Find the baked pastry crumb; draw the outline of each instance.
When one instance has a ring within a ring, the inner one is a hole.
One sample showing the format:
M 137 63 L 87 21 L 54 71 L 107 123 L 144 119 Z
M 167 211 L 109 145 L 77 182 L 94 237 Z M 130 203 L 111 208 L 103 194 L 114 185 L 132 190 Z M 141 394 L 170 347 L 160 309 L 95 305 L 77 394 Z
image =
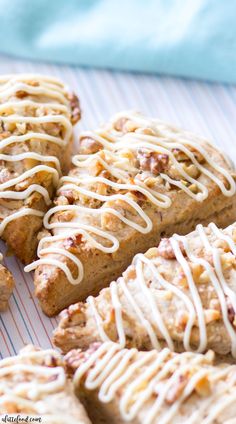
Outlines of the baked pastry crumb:
M 69 175 L 61 178 L 54 207 L 47 212 L 44 218 L 45 235 L 40 240 L 38 248 L 39 260 L 26 267 L 26 271 L 36 269 L 35 278 L 36 294 L 44 311 L 49 315 L 53 315 L 68 305 L 76 301 L 85 299 L 89 294 L 95 294 L 124 271 L 135 254 L 142 252 L 159 243 L 161 237 L 171 235 L 175 232 L 185 234 L 193 229 L 200 222 L 207 224 L 212 221 L 223 227 L 236 220 L 235 172 L 225 156 L 206 140 L 156 120 L 132 112 L 123 112 L 112 117 L 108 123 L 96 130 L 82 133 L 80 137 L 78 153 L 73 159 L 74 166 Z
M 35 258 L 37 243 L 37 234 L 42 225 L 42 218 L 51 204 L 59 178 L 69 168 L 73 133 L 73 126 L 80 118 L 79 102 L 76 96 L 69 93 L 63 83 L 55 78 L 32 74 L 21 74 L 17 75 L 0 75 L 0 114 L 1 118 L 0 131 L 0 237 L 6 241 L 9 247 L 24 263 L 28 263 Z
M 124 423 L 129 422 L 133 424 L 176 424 L 185 423 L 220 424 L 233 423 L 235 419 L 235 409 L 236 369 L 235 365 L 213 366 L 214 354 L 210 351 L 204 355 L 187 352 L 179 354 L 171 352 L 167 347 L 161 351 L 142 352 L 135 349 L 123 349 L 117 344 L 110 342 L 106 342 L 102 344 L 93 344 L 87 351 L 73 350 L 65 358 L 69 371 L 74 373 L 74 386 L 78 391 L 78 395 L 89 411 L 92 422 L 96 424 Z
M 0 263 L 0 312 L 1 312 L 5 311 L 8 305 L 8 301 L 13 291 L 15 283 L 14 280 L 12 273 L 2 264 Z M 3 258 L 2 254 L 0 252 L 0 262 L 1 262 Z
M 235 283 L 236 267 L 236 223 L 222 230 L 212 222 L 207 228 L 198 223 L 195 231 L 186 236 L 174 235 L 169 239 L 163 238 L 158 247 L 151 248 L 144 254 L 137 254 L 130 265 L 121 277 L 111 283 L 109 288 L 104 288 L 96 298 L 91 296 L 83 303 L 76 303 L 61 313 L 61 320 L 54 334 L 54 341 L 64 352 L 77 347 L 88 348 L 89 344 L 93 342 L 110 340 L 124 346 L 148 350 L 154 349 L 159 350 L 165 346 L 174 351 L 190 351 L 203 352 L 210 348 L 218 354 L 223 355 L 231 354 L 236 358 L 236 304 L 235 299 L 236 287 Z
M 52 350 L 43 350 L 30 346 L 26 346 L 17 356 L 6 358 L 0 361 L 0 415 L 18 416 L 23 419 L 23 416 L 28 416 L 28 420 L 33 417 L 38 420 L 39 417 L 43 423 L 54 424 L 89 424 L 90 422 L 83 407 L 76 398 L 73 391 L 73 387 L 71 382 L 66 376 L 61 355 L 57 352 Z

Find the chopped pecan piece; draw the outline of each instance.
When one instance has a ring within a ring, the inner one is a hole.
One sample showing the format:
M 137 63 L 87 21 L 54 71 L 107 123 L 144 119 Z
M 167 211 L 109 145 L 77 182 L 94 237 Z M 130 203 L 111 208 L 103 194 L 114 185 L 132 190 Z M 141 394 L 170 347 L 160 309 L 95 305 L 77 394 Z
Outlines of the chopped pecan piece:
M 71 350 L 65 357 L 65 363 L 67 368 L 67 372 L 72 375 L 76 369 L 84 362 L 88 360 L 91 355 L 92 354 L 100 347 L 101 343 L 99 342 L 94 342 L 96 343 L 91 344 L 89 348 L 85 351 L 83 351 L 75 349 Z
M 182 288 L 187 288 L 188 286 L 188 281 L 186 276 L 184 272 L 182 271 L 181 270 L 175 278 L 174 277 L 173 284 L 174 284 Z
M 127 270 L 125 273 L 125 277 L 129 280 L 133 280 L 135 279 L 137 275 L 135 266 L 131 265 Z
M 197 179 L 199 177 L 200 173 L 199 169 L 193 164 L 191 164 L 188 166 L 187 167 L 184 163 L 183 167 L 184 171 L 191 177 L 195 179 Z
M 154 136 L 157 135 L 158 132 L 156 131 L 155 133 L 154 129 L 146 127 L 147 128 L 142 128 L 139 130 L 137 132 L 142 134 Z
M 137 190 L 138 191 L 133 191 L 133 193 L 140 203 L 141 202 L 142 202 L 146 200 L 146 196 L 144 194 Z
M 18 90 L 20 91 L 17 91 L 15 95 L 16 95 L 16 97 L 21 99 L 29 95 L 26 91 L 22 90 Z
M 69 202 L 67 198 L 67 197 L 64 196 L 61 196 L 57 197 L 54 201 L 54 203 L 56 206 L 67 205 L 69 204 Z
M 199 190 L 198 191 L 198 186 L 196 184 L 192 184 L 188 187 L 189 189 L 192 193 L 197 194 Z
M 101 228 L 105 230 L 112 231 L 116 232 L 117 231 L 123 228 L 123 223 L 120 219 L 120 218 L 114 215 L 110 212 L 108 212 L 104 211 L 101 215 Z M 113 207 L 114 210 L 118 210 L 119 213 L 124 216 L 125 214 L 125 212 L 121 209 L 117 209 Z M 107 202 L 107 203 L 109 207 L 109 202 Z
M 204 311 L 205 323 L 208 324 L 212 322 L 220 319 L 221 317 L 220 311 L 219 310 L 211 309 L 207 309 Z
M 79 245 L 81 243 L 82 239 L 82 235 L 81 234 L 77 234 L 73 236 L 73 242 L 76 244 L 74 245 Z
M 31 86 L 36 87 L 40 85 L 38 81 L 37 81 L 31 80 L 33 81 L 28 81 L 27 84 Z
M 172 151 L 172 152 L 178 161 L 181 162 L 190 160 L 188 156 L 182 150 L 178 148 L 174 148 Z M 195 158 L 199 163 L 203 163 L 205 160 L 205 159 L 201 153 L 197 150 L 193 148 L 190 148 L 191 152 L 193 153 Z
M 175 325 L 177 329 L 177 331 L 181 331 L 180 332 L 184 331 L 188 322 L 189 318 L 189 316 L 187 312 L 185 311 L 179 311 L 177 315 L 177 317 L 175 321 Z
M 114 129 L 121 132 L 126 132 L 124 127 L 128 120 L 128 118 L 124 117 L 120 118 L 114 123 Z
M 201 163 L 205 162 L 205 158 L 204 157 L 200 152 L 200 151 L 197 150 L 192 148 L 192 150 L 191 148 L 193 154 L 194 154 L 195 159 L 200 163 Z
M 157 249 L 157 254 L 165 259 L 176 259 L 175 253 L 173 249 L 169 238 L 163 238 L 160 243 Z M 179 242 L 179 246 L 181 251 L 183 255 L 186 255 L 183 244 Z
M 216 239 L 214 243 L 213 243 L 215 248 L 221 249 L 225 252 L 227 253 L 230 252 L 230 247 L 229 245 L 225 240 L 221 239 Z
M 64 240 L 63 245 L 65 248 L 66 249 L 72 252 L 76 252 L 77 250 L 77 248 L 80 244 L 82 240 L 82 235 L 80 234 L 76 234 L 76 235 L 69 237 Z
M 169 156 L 166 154 L 161 154 L 154 152 L 148 151 L 143 149 L 139 149 L 137 156 L 137 158 L 139 162 L 140 169 L 143 171 L 147 171 L 152 173 L 153 175 L 157 175 L 165 171 L 168 167 L 169 160 Z
M 71 120 L 72 124 L 76 124 L 79 120 L 81 117 L 81 112 L 79 100 L 77 96 L 73 93 L 72 92 L 69 96 L 69 98 L 71 109 Z
M 64 211 L 60 213 L 58 213 L 57 218 L 58 221 L 61 222 L 68 222 L 72 220 L 74 216 L 74 211 L 70 210 L 66 210 L 68 211 Z
M 75 200 L 73 191 L 71 190 L 62 190 L 64 189 L 60 190 L 60 196 L 63 196 L 67 198 L 69 204 L 73 204 L 74 200 Z
M 86 352 L 82 352 L 84 351 L 73 349 L 75 350 L 72 350 L 65 356 L 66 370 L 69 375 L 73 375 L 75 370 L 81 365 L 81 363 L 85 362 L 85 360 L 89 358 L 86 357 Z
M 43 362 L 43 366 L 44 365 L 48 367 L 52 367 L 53 368 L 57 366 L 61 366 L 62 364 L 60 358 L 57 358 L 53 355 L 50 355 L 46 356 Z M 58 378 L 58 375 L 54 375 L 50 377 L 54 380 L 49 380 L 51 381 L 56 380 L 54 379 Z
M 12 135 L 10 131 L 3 130 L 5 129 L 0 126 L 0 140 L 2 140 L 11 136 Z
M 19 411 L 16 401 L 11 401 L 13 400 L 7 401 L 8 400 L 4 401 L 3 401 L 2 405 L 3 409 L 4 410 L 11 414 L 15 414 Z
M 168 391 L 166 395 L 165 400 L 167 404 L 172 404 L 176 401 L 177 401 L 180 396 L 182 393 L 188 382 L 188 376 L 186 373 L 185 375 L 181 375 L 179 376 L 177 381 Z
M 81 137 L 79 143 L 79 153 L 82 154 L 92 154 L 97 153 L 100 149 L 101 151 L 102 147 L 101 143 L 100 143 L 92 138 L 93 137 Z
M 211 388 L 209 380 L 207 376 L 204 376 L 196 383 L 195 390 L 199 396 L 204 397 L 209 396 L 211 392 Z
M 221 263 L 224 271 L 229 269 L 234 268 L 236 267 L 236 260 L 235 255 L 234 255 L 230 252 L 229 252 L 221 255 Z
M 200 274 L 198 281 L 198 283 L 202 284 L 206 284 L 210 282 L 210 276 L 209 274 L 206 270 L 201 273 L 203 274 Z
M 204 271 L 204 267 L 201 264 L 197 263 L 190 263 L 190 267 L 192 274 L 193 280 L 194 278 L 195 283 L 200 283 L 200 277 Z
M 227 308 L 228 318 L 232 325 L 236 326 L 236 318 L 235 320 L 236 316 L 235 311 L 231 303 L 227 297 Z
M 42 124 L 43 129 L 49 134 L 56 137 L 60 135 L 62 129 L 61 124 L 57 123 L 49 122 L 45 122 L 47 123 Z M 34 130 L 34 126 L 32 124 L 28 123 L 27 126 L 27 128 L 29 131 Z
M 184 152 L 178 148 L 174 148 L 173 150 L 172 148 L 172 152 L 175 157 L 178 161 L 179 162 L 186 161 L 188 158 Z
M 7 170 L 9 169 L 3 168 L 0 171 L 0 184 L 1 184 L 8 181 L 12 178 L 12 174 Z

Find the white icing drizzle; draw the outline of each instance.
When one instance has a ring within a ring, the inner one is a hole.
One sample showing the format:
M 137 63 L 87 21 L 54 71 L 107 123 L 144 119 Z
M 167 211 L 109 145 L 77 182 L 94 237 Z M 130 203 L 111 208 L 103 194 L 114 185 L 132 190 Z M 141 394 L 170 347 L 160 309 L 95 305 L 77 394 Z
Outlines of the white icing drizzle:
M 146 406 L 145 419 L 145 424 L 171 424 L 179 413 L 184 404 L 190 403 L 189 412 L 185 424 L 197 424 L 200 419 L 203 424 L 211 424 L 218 415 L 223 413 L 226 408 L 236 400 L 235 386 L 235 366 L 229 366 L 222 368 L 213 367 L 210 357 L 187 352 L 180 354 L 173 354 L 167 347 L 159 353 L 155 351 L 145 352 L 139 352 L 135 349 L 122 349 L 117 343 L 107 342 L 102 344 L 93 352 L 85 356 L 84 360 L 79 365 L 74 376 L 74 385 L 78 386 L 82 382 L 87 390 L 98 390 L 99 402 L 106 403 L 116 400 L 122 420 L 129 422 L 135 419 Z M 188 375 L 185 386 L 171 405 L 167 405 L 165 401 L 168 392 L 179 384 L 180 378 Z M 210 394 L 201 397 L 196 394 L 195 387 L 204 378 L 208 380 L 210 387 Z M 198 406 L 196 412 L 192 407 L 191 396 L 197 396 L 194 404 Z
M 19 74 L 21 75 L 8 75 L 0 76 L 0 119 L 2 124 L 14 124 L 18 125 L 31 124 L 35 124 L 39 126 L 47 123 L 52 124 L 57 123 L 61 125 L 63 136 L 52 136 L 45 133 L 30 130 L 25 135 L 11 135 L 6 137 L 0 141 L 0 161 L 11 163 L 12 162 L 21 162 L 25 160 L 33 160 L 42 163 L 24 171 L 21 175 L 12 178 L 4 183 L 0 184 L 0 198 L 11 200 L 25 200 L 34 192 L 38 192 L 44 199 L 47 205 L 51 205 L 51 201 L 48 191 L 39 184 L 31 184 L 24 190 L 16 192 L 14 186 L 19 183 L 34 177 L 37 173 L 42 172 L 52 175 L 54 186 L 57 186 L 61 173 L 59 160 L 53 156 L 41 155 L 35 152 L 24 152 L 16 154 L 4 154 L 5 149 L 10 147 L 14 144 L 19 144 L 30 141 L 34 139 L 46 142 L 50 142 L 62 147 L 66 146 L 72 134 L 72 125 L 70 119 L 70 107 L 66 90 L 63 84 L 56 79 L 44 76 L 36 75 Z M 0 235 L 2 234 L 7 224 L 17 218 L 28 215 L 44 216 L 42 213 L 31 208 L 21 207 L 20 210 L 2 219 L 0 226 Z M 21 91 L 33 96 L 33 100 L 27 100 L 16 97 L 17 93 Z M 26 116 L 26 107 L 35 110 L 36 116 Z M 34 86 L 29 84 L 32 81 L 38 84 Z
M 22 352 L 17 356 L 3 359 L 0 363 L 0 411 L 6 402 L 12 402 L 23 408 L 28 408 L 28 410 L 34 413 L 40 413 L 40 400 L 47 396 L 47 395 L 59 392 L 65 387 L 66 381 L 65 371 L 62 366 L 51 366 L 43 365 L 48 358 L 60 359 L 60 355 L 56 352 L 52 350 L 47 350 L 45 351 L 38 351 Z M 15 380 L 15 376 L 23 377 Z M 26 377 L 24 381 L 24 374 Z
M 186 237 L 175 235 L 169 239 L 177 262 L 179 263 L 187 280 L 188 294 L 176 285 L 169 282 L 164 278 L 155 262 L 142 254 L 137 254 L 132 262 L 137 276 L 132 282 L 140 293 L 144 305 L 148 305 L 148 311 L 139 305 L 138 296 L 134 296 L 130 290 L 130 282 L 121 277 L 110 285 L 111 301 L 112 307 L 115 313 L 115 323 L 117 330 L 118 344 L 123 347 L 126 345 L 126 339 L 121 296 L 126 300 L 138 321 L 148 336 L 153 348 L 160 350 L 160 340 L 164 341 L 170 349 L 174 351 L 174 344 L 167 326 L 158 308 L 159 292 L 161 300 L 161 291 L 169 292 L 184 304 L 188 317 L 183 337 L 183 343 L 185 351 L 192 351 L 191 342 L 192 329 L 197 325 L 199 330 L 199 344 L 195 352 L 204 352 L 208 346 L 207 331 L 204 310 L 199 292 L 199 285 L 194 282 L 190 263 L 201 265 L 208 274 L 210 290 L 214 290 L 220 305 L 222 320 L 230 340 L 232 356 L 236 357 L 236 331 L 229 319 L 228 312 L 227 298 L 229 299 L 236 314 L 236 294 L 229 286 L 224 276 L 220 254 L 220 250 L 212 245 L 206 231 L 202 225 L 197 225 L 196 230 L 202 246 L 212 255 L 213 265 L 206 259 L 194 255 L 190 248 Z M 227 242 L 231 251 L 235 256 L 236 250 L 235 243 L 228 233 L 232 235 L 233 226 L 228 227 L 225 231 L 219 229 L 212 222 L 208 227 L 208 231 L 217 238 Z M 96 305 L 97 299 L 91 296 L 87 300 L 91 308 L 97 327 L 100 339 L 104 342 L 110 340 L 103 327 L 103 322 Z M 160 290 L 152 287 L 149 280 L 158 282 Z M 144 271 L 148 272 L 151 277 L 145 277 Z M 186 256 L 180 250 L 183 245 Z
M 178 162 L 173 153 L 173 149 L 178 149 L 185 154 L 198 170 L 216 184 L 225 196 L 235 195 L 236 187 L 234 180 L 228 171 L 214 162 L 204 148 L 199 143 L 199 139 L 190 134 L 177 130 L 157 120 L 149 119 L 132 112 L 124 112 L 114 116 L 109 125 L 92 132 L 88 131 L 81 133 L 81 139 L 89 137 L 98 142 L 104 149 L 94 154 L 73 156 L 73 164 L 79 169 L 79 176 L 70 175 L 61 178 L 58 196 L 63 191 L 70 190 L 88 198 L 102 202 L 102 206 L 95 209 L 81 205 L 61 205 L 53 208 L 44 216 L 44 227 L 52 232 L 52 236 L 43 238 L 38 247 L 38 260 L 25 267 L 26 272 L 36 269 L 39 265 L 48 264 L 59 268 L 65 273 L 68 280 L 71 284 L 79 284 L 83 278 L 83 265 L 74 253 L 69 255 L 65 247 L 58 248 L 58 241 L 79 233 L 89 245 L 105 253 L 113 253 L 119 249 L 119 240 L 114 232 L 102 229 L 101 220 L 104 213 L 108 213 L 115 217 L 128 226 L 143 234 L 151 232 L 153 227 L 153 223 L 149 216 L 127 192 L 137 192 L 145 196 L 147 200 L 161 210 L 171 207 L 171 197 L 149 187 L 136 176 L 141 170 L 133 166 L 128 159 L 122 156 L 122 152 L 127 148 L 131 151 L 137 151 L 143 149 L 168 155 L 170 161 L 180 174 L 188 183 L 197 185 L 198 193 L 193 192 L 180 180 L 175 180 L 164 173 L 160 173 L 161 178 L 184 191 L 195 200 L 201 202 L 208 197 L 208 188 L 198 179 L 193 178 L 186 173 L 180 162 Z M 122 134 L 114 129 L 114 123 L 120 118 L 128 118 L 139 127 L 138 131 Z M 136 215 L 139 219 L 140 224 L 133 219 L 129 219 L 121 212 L 112 207 L 108 207 L 106 202 L 114 202 L 123 201 Z M 92 167 L 96 160 L 115 179 L 120 181 L 112 181 L 105 177 L 88 175 L 86 169 Z M 54 222 L 50 223 L 50 219 L 58 212 L 62 212 L 73 211 L 75 216 L 71 222 Z M 120 194 L 110 194 L 104 195 L 97 193 L 95 188 L 97 184 L 102 184 L 116 192 L 118 190 Z M 194 149 L 201 154 L 208 165 L 213 170 L 208 169 L 197 160 L 189 147 Z M 77 275 L 75 279 L 70 269 L 62 257 L 70 259 L 77 269 Z M 154 129 L 158 136 L 144 134 L 140 133 L 145 128 Z M 220 176 L 226 178 L 228 189 L 221 180 Z M 89 224 L 84 223 L 84 215 L 90 218 Z M 103 238 L 106 243 L 96 241 L 96 236 Z M 126 182 L 133 174 L 133 184 Z M 107 248 L 107 241 L 111 241 L 111 245 Z M 58 254 L 58 260 L 54 256 Z M 58 237 L 60 231 L 62 236 Z

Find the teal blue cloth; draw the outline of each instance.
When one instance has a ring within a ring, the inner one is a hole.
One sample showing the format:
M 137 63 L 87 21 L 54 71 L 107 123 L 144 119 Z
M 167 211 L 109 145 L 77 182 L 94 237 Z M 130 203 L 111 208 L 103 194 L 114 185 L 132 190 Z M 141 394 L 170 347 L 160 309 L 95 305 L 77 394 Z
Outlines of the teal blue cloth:
M 24 58 L 68 64 L 157 73 L 234 83 L 236 82 L 236 0 L 231 0 L 0 0 L 0 52 Z

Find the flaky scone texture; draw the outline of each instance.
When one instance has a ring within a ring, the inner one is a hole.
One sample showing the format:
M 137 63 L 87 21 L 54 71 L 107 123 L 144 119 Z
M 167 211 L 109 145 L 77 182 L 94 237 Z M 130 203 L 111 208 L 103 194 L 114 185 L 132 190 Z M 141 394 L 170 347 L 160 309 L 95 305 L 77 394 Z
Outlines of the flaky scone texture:
M 68 368 L 74 375 L 74 384 L 81 399 L 88 409 L 93 424 L 123 424 L 128 422 L 134 424 L 178 424 L 182 423 L 195 424 L 233 424 L 235 420 L 236 408 L 235 404 L 236 394 L 236 366 L 223 364 L 219 366 L 213 366 L 214 353 L 210 351 L 204 355 L 187 352 L 178 354 L 171 352 L 167 347 L 161 351 L 142 352 L 135 349 L 122 349 L 119 345 L 109 342 L 102 344 L 96 343 L 84 352 L 77 350 L 71 351 L 65 358 Z
M 91 342 L 111 340 L 118 343 L 122 346 L 133 347 L 146 350 L 154 348 L 158 350 L 165 345 L 176 351 L 191 350 L 202 352 L 210 348 L 220 355 L 230 353 L 236 358 L 236 223 L 223 230 L 219 229 L 214 223 L 204 228 L 200 223 L 195 231 L 185 236 L 174 235 L 168 239 L 162 239 L 158 247 L 151 248 L 144 254 L 136 255 L 132 263 L 118 280 L 111 283 L 109 288 L 103 289 L 97 297 L 90 296 L 85 303 L 77 303 L 61 313 L 61 320 L 54 334 L 54 341 L 64 352 L 76 347 L 87 348 Z
M 63 365 L 62 357 L 56 351 L 50 350 L 42 350 L 27 345 L 17 356 L 4 359 L 0 362 L 0 415 L 7 414 L 10 416 L 18 415 L 23 420 L 24 416 L 29 416 L 28 420 L 34 417 L 36 423 L 40 417 L 42 423 L 55 424 L 89 424 L 90 422 L 83 407 L 76 398 L 71 381 L 67 377 Z
M 110 122 L 97 130 L 83 133 L 80 138 L 79 154 L 73 158 L 74 168 L 67 177 L 62 177 L 54 207 L 44 217 L 45 230 L 39 243 L 38 254 L 40 260 L 27 267 L 28 271 L 36 268 L 35 278 L 36 294 L 44 311 L 49 315 L 53 315 L 66 306 L 78 300 L 82 300 L 90 294 L 95 294 L 122 273 L 136 253 L 144 252 L 150 247 L 158 244 L 161 237 L 171 235 L 175 232 L 185 234 L 193 229 L 199 221 L 206 224 L 212 221 L 224 226 L 236 219 L 235 175 L 232 167 L 223 154 L 205 140 L 154 119 L 144 117 L 136 113 L 124 112 L 113 117 Z
M 0 197 L 0 235 L 7 243 L 9 247 L 24 263 L 28 263 L 35 258 L 37 243 L 37 234 L 42 225 L 42 217 L 50 206 L 61 172 L 67 171 L 70 163 L 70 158 L 72 138 L 72 127 L 80 117 L 80 111 L 77 96 L 69 94 L 63 83 L 55 78 L 31 74 L 26 74 L 0 76 Z
M 8 305 L 8 301 L 13 291 L 15 283 L 14 280 L 12 273 L 2 264 L 0 263 L 0 312 L 1 312 L 5 311 Z M 0 262 L 2 261 L 2 255 L 0 252 Z

